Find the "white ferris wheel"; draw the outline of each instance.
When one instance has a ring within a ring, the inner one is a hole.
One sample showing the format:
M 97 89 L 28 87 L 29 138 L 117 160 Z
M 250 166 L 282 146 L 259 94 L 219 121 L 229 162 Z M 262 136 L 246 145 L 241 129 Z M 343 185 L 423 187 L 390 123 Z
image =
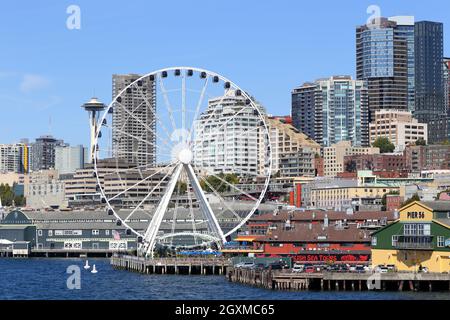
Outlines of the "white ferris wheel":
M 94 174 L 97 178 L 99 191 L 109 214 L 115 217 L 117 225 L 124 226 L 128 233 L 136 234 L 139 245 L 138 251 L 141 255 L 153 257 L 156 246 L 165 246 L 173 248 L 211 245 L 222 246 L 254 214 L 264 199 L 270 180 L 272 162 L 269 134 L 264 111 L 250 95 L 231 81 L 216 73 L 202 69 L 189 67 L 170 67 L 139 76 L 130 75 L 114 83 L 117 94 L 99 119 L 95 141 Z M 144 229 L 141 221 L 149 221 Z

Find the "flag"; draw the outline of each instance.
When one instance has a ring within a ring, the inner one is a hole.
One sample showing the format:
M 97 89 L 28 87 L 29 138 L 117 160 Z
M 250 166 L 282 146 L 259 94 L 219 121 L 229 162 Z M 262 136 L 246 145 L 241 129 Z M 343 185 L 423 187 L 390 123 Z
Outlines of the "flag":
M 118 231 L 114 230 L 112 230 L 112 232 L 114 240 L 120 240 L 120 233 Z

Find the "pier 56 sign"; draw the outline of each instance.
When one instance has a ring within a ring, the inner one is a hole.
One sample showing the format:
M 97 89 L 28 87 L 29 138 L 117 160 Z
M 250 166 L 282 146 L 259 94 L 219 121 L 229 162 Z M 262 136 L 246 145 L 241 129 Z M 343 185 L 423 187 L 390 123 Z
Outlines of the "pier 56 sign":
M 409 219 L 425 219 L 425 212 L 410 211 L 412 212 L 406 212 L 406 217 Z

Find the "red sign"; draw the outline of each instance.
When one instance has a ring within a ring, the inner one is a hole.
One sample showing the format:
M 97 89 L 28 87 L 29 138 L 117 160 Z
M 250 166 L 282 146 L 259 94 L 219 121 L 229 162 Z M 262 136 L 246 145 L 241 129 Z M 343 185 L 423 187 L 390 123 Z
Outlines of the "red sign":
M 292 257 L 294 261 L 303 262 L 312 262 L 343 261 L 365 261 L 363 262 L 369 261 L 369 255 L 361 254 L 329 254 L 331 255 L 325 254 L 309 254 L 305 255 L 298 255 L 292 256 Z

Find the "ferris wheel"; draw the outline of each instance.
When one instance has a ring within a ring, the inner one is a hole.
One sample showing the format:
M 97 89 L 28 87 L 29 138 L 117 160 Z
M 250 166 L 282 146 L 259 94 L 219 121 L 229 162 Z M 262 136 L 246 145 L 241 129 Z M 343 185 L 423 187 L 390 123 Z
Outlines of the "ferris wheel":
M 153 257 L 156 246 L 166 246 L 171 248 L 204 246 L 214 244 L 219 247 L 230 239 L 256 211 L 264 199 L 270 180 L 272 161 L 269 131 L 266 122 L 264 109 L 247 93 L 231 81 L 216 73 L 202 69 L 189 67 L 173 67 L 152 72 L 143 76 L 131 75 L 113 76 L 113 87 L 115 96 L 100 118 L 95 140 L 94 172 L 102 199 L 109 214 L 115 217 L 117 225 L 124 226 L 128 233 L 135 233 L 138 239 L 140 255 Z M 142 221 L 149 221 L 143 228 Z

